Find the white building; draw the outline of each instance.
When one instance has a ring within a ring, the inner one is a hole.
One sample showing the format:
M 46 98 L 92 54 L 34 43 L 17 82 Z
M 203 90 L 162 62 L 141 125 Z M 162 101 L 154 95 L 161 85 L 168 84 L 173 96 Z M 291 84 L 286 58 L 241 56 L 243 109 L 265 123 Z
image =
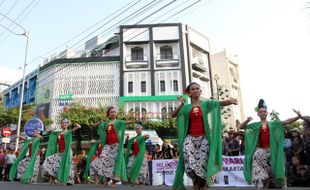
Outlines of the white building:
M 239 69 L 238 60 L 237 56 L 229 54 L 225 49 L 224 51 L 211 55 L 211 63 L 212 73 L 214 92 L 214 97 L 218 97 L 221 101 L 227 98 L 236 98 L 238 101 L 238 105 L 228 106 L 222 109 L 222 115 L 223 125 L 225 125 L 227 131 L 231 127 L 236 129 L 240 123 L 240 122 L 244 120 L 243 102 L 242 99 L 240 83 L 239 74 Z
M 66 59 L 57 59 L 47 64 L 40 68 L 40 72 L 38 76 L 38 83 L 36 97 L 36 103 L 44 109 L 49 111 L 47 116 L 57 123 L 59 114 L 64 108 L 68 107 L 72 103 L 79 103 L 88 107 L 109 106 L 117 106 L 119 99 L 119 57 L 101 57 L 99 58 L 88 58 Z
M 121 59 L 120 66 L 120 102 L 126 112 L 137 112 L 145 117 L 145 113 L 152 114 L 152 117 L 159 118 L 168 115 L 178 106 L 177 96 L 183 95 L 183 91 L 190 82 L 194 81 L 200 84 L 202 88 L 202 97 L 206 99 L 212 96 L 212 90 L 210 81 L 209 40 L 204 36 L 188 26 L 177 23 L 175 24 L 160 24 L 120 26 L 120 55 Z
M 176 97 L 183 95 L 183 91 L 189 83 L 194 81 L 200 84 L 202 88 L 202 97 L 206 99 L 211 97 L 213 93 L 211 81 L 210 58 L 209 56 L 210 48 L 209 40 L 204 36 L 190 27 L 179 23 L 165 24 L 134 25 L 124 26 L 120 26 L 119 35 L 114 36 L 105 42 L 98 44 L 99 38 L 95 38 L 87 42 L 85 47 L 90 49 L 85 50 L 83 55 L 77 58 L 72 58 L 72 55 L 79 55 L 67 50 L 58 55 L 54 55 L 56 59 L 49 59 L 49 62 L 40 67 L 39 71 L 36 76 L 35 101 L 39 106 L 38 110 L 45 110 L 46 116 L 57 122 L 57 116 L 64 108 L 74 102 L 78 102 L 86 106 L 96 107 L 100 105 L 105 106 L 114 105 L 124 109 L 126 113 L 137 113 L 143 118 L 148 117 L 155 120 L 165 118 L 179 105 Z M 8 92 L 5 96 L 9 100 L 12 93 Z M 9 106 L 14 104 L 6 104 Z

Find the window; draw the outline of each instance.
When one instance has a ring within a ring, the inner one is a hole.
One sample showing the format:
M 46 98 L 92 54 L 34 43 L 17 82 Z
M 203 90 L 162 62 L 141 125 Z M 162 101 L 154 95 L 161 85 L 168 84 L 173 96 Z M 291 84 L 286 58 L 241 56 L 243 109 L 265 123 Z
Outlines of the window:
M 146 81 L 141 81 L 141 92 L 146 92 Z
M 168 46 L 162 46 L 164 47 L 160 47 L 160 58 L 163 60 L 168 60 L 173 59 L 172 51 L 172 47 Z
M 133 93 L 133 82 L 131 81 L 129 82 L 128 83 L 128 93 Z
M 178 91 L 178 81 L 177 80 L 173 80 L 173 91 Z
M 143 48 L 139 47 L 134 47 L 136 48 L 132 48 L 131 51 L 131 60 L 134 61 L 141 61 L 145 60 L 143 58 Z
M 165 92 L 165 81 L 160 81 L 160 90 L 161 92 Z

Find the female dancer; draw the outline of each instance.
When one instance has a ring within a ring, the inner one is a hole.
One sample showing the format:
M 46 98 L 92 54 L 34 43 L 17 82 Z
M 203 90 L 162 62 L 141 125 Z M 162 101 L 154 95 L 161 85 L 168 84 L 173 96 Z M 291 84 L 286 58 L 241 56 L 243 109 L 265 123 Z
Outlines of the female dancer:
M 142 135 L 142 128 L 144 128 L 140 125 L 136 125 L 135 129 L 137 134 L 138 135 L 128 140 L 128 137 L 126 140 L 128 141 L 127 146 L 127 148 L 125 160 L 127 167 L 127 172 L 129 180 L 132 184 L 144 185 L 148 184 L 149 180 L 149 175 L 148 164 L 147 159 L 145 155 L 145 151 L 146 147 L 145 140 L 149 138 L 149 135 Z
M 17 158 L 13 164 L 10 171 L 9 177 L 10 181 L 13 181 L 16 175 L 16 179 L 25 183 L 36 183 L 38 176 L 39 172 L 40 158 L 40 149 L 39 151 L 40 141 L 44 138 L 37 132 L 39 131 L 35 130 L 33 136 L 35 138 L 29 139 L 27 140 L 25 137 L 19 136 L 18 137 L 25 141 L 25 142 Z M 27 156 L 25 158 L 26 153 L 29 152 Z
M 193 82 L 188 85 L 186 89 L 188 94 L 191 99 L 191 103 L 184 105 L 186 100 L 182 97 L 178 98 L 181 103 L 172 114 L 172 117 L 177 117 L 178 134 L 179 142 L 179 160 L 177 168 L 176 175 L 173 186 L 173 188 L 178 190 L 185 189 L 183 181 L 184 170 L 193 181 L 193 189 L 205 189 L 207 180 L 208 179 L 220 171 L 222 167 L 222 124 L 221 119 L 220 106 L 227 106 L 233 104 L 237 104 L 237 99 L 229 99 L 222 101 L 209 100 L 205 101 L 200 100 L 201 88 L 198 83 Z
M 66 118 L 61 121 L 61 127 L 62 131 L 51 132 L 49 139 L 46 154 L 46 158 L 43 164 L 43 175 L 49 178 L 49 182 L 50 184 L 54 183 L 56 178 L 60 183 L 70 185 L 74 184 L 74 167 L 72 159 L 71 142 L 72 144 L 72 132 L 81 128 L 80 124 L 75 124 L 76 126 L 72 130 L 68 130 L 69 122 Z M 57 149 L 58 146 L 58 151 Z
M 99 160 L 95 162 L 93 166 L 99 176 L 105 177 L 104 185 L 107 185 L 110 180 L 112 180 L 112 186 L 115 186 L 117 181 L 127 181 L 126 167 L 124 157 L 124 144 L 123 146 L 124 138 L 124 133 L 126 125 L 129 124 L 135 123 L 135 121 L 126 121 L 117 119 L 117 113 L 115 107 L 109 107 L 107 110 L 108 121 L 105 121 L 100 124 L 98 129 L 101 142 L 103 149 Z

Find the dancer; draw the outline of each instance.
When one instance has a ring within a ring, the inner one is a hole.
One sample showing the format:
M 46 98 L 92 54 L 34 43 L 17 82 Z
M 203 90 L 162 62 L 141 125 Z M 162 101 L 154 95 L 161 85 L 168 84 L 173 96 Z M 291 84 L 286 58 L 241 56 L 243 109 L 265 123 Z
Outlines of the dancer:
M 76 127 L 75 126 L 72 130 L 68 130 L 69 122 L 66 118 L 61 121 L 61 127 L 62 131 L 58 131 L 50 133 L 46 154 L 46 158 L 43 164 L 43 175 L 49 178 L 49 183 L 52 184 L 54 183 L 56 179 L 61 183 L 68 185 L 74 184 L 74 167 L 72 157 L 72 152 L 71 148 L 72 140 L 72 132 L 77 130 L 81 128 L 80 124 L 75 123 Z
M 136 125 L 135 130 L 136 130 L 137 136 L 134 137 L 128 140 L 128 135 L 126 140 L 127 142 L 127 148 L 125 160 L 127 168 L 128 180 L 129 178 L 130 183 L 140 185 L 145 185 L 149 184 L 149 172 L 147 159 L 145 155 L 146 147 L 146 145 L 145 140 L 149 138 L 149 135 L 142 135 L 142 128 L 144 128 L 140 125 Z
M 173 189 L 179 190 L 184 189 L 183 177 L 184 171 L 193 181 L 193 189 L 197 190 L 200 189 L 206 189 L 206 184 L 208 180 L 222 169 L 222 124 L 221 119 L 220 106 L 226 106 L 234 104 L 237 104 L 237 100 L 233 98 L 222 101 L 210 100 L 204 101 L 200 100 L 201 88 L 198 83 L 193 82 L 187 86 L 186 91 L 191 99 L 191 103 L 185 105 L 186 100 L 182 97 L 179 97 L 180 104 L 172 114 L 172 117 L 177 117 L 178 134 L 179 144 L 179 159 L 175 179 L 173 185 Z
M 17 180 L 26 183 L 36 183 L 38 178 L 40 161 L 40 149 L 39 151 L 40 141 L 44 139 L 43 138 L 38 132 L 39 131 L 35 130 L 33 136 L 33 138 L 27 140 L 25 137 L 19 136 L 16 137 L 19 138 L 23 140 L 25 140 L 23 147 L 18 155 L 17 159 L 16 159 L 11 168 L 9 176 L 10 181 L 14 181 L 15 176 Z M 29 154 L 25 157 L 26 153 L 29 152 Z
M 100 177 L 95 167 L 93 166 L 97 165 L 97 162 L 100 162 L 100 156 L 102 152 L 102 147 L 100 141 L 93 140 L 91 141 L 92 145 L 89 152 L 87 159 L 86 167 L 85 171 L 84 176 L 83 176 L 85 180 L 91 180 L 91 181 L 95 180 L 95 183 L 98 184 L 99 182 Z
M 247 182 L 252 183 L 257 187 L 260 180 L 263 184 L 264 188 L 269 188 L 271 178 L 275 177 L 276 185 L 285 188 L 285 184 L 284 157 L 284 146 L 283 148 L 284 140 L 284 125 L 292 123 L 298 120 L 301 116 L 300 112 L 293 110 L 299 116 L 283 121 L 267 121 L 268 112 L 267 111 L 267 107 L 263 99 L 260 99 L 258 106 L 258 115 L 260 119 L 260 122 L 256 122 L 248 125 L 248 124 L 253 118 L 249 117 L 240 125 L 240 129 L 245 128 L 245 161 L 244 172 L 245 178 Z
M 100 124 L 98 129 L 101 143 L 103 148 L 102 152 L 98 161 L 94 162 L 94 168 L 99 176 L 105 177 L 104 185 L 107 185 L 110 180 L 112 180 L 112 186 L 115 186 L 117 181 L 127 181 L 126 167 L 124 157 L 124 148 L 123 144 L 124 140 L 124 134 L 126 125 L 136 123 L 136 121 L 126 121 L 117 119 L 117 112 L 115 107 L 108 107 L 107 111 L 108 121 L 105 121 Z

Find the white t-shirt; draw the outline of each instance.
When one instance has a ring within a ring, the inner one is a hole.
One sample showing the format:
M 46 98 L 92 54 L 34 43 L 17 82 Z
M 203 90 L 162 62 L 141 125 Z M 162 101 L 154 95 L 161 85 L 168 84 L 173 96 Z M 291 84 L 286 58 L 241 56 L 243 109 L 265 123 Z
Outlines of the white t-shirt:
M 6 164 L 13 164 L 16 158 L 16 155 L 14 154 L 8 154 L 5 156 Z

